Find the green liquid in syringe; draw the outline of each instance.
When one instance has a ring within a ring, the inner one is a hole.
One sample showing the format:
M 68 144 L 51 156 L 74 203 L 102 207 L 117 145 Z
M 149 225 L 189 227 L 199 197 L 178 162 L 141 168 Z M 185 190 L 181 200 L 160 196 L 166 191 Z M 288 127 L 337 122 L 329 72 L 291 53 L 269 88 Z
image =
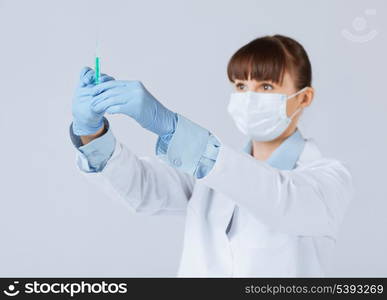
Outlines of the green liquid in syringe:
M 98 56 L 95 59 L 95 84 L 99 84 L 100 82 L 100 60 Z

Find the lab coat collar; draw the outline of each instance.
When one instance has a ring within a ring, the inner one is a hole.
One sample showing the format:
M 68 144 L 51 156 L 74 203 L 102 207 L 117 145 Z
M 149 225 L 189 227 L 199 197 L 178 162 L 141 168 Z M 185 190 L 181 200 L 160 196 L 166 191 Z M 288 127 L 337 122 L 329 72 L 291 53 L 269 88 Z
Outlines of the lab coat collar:
M 270 165 L 275 168 L 283 170 L 290 170 L 294 168 L 304 148 L 305 144 L 305 141 L 298 128 L 294 133 L 281 143 L 281 144 L 271 155 L 266 161 Z M 249 140 L 245 146 L 243 150 L 252 156 L 252 144 L 253 146 L 252 140 Z

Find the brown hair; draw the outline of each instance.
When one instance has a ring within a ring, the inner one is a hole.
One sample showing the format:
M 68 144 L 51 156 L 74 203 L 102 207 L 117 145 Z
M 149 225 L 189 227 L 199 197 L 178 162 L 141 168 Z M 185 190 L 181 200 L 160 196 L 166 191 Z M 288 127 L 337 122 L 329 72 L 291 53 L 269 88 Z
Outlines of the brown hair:
M 243 80 L 254 79 L 258 81 L 263 81 L 268 80 L 278 84 L 282 84 L 283 78 L 286 71 L 288 71 L 294 79 L 296 89 L 300 89 L 306 86 L 311 86 L 312 76 L 311 65 L 307 54 L 303 46 L 293 39 L 282 35 L 275 35 L 273 36 L 266 36 L 253 40 L 238 50 L 231 58 L 228 64 L 227 71 L 228 78 L 233 83 L 235 79 Z

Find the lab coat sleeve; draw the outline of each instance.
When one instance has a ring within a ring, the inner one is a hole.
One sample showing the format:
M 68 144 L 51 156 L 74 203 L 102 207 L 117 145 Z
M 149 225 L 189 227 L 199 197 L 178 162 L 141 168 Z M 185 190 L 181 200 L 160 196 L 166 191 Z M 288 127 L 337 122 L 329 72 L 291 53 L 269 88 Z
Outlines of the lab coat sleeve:
M 256 159 L 246 153 L 234 150 L 222 144 L 219 150 L 215 165 L 208 175 L 198 180 L 217 191 L 230 197 L 238 205 L 245 208 L 253 216 L 265 223 L 274 230 L 291 234 L 316 236 L 329 235 L 335 237 L 348 205 L 353 195 L 352 180 L 351 174 L 343 164 L 335 160 L 327 159 L 320 159 L 289 171 L 279 170 L 262 161 Z
M 104 191 L 110 198 L 120 200 L 131 212 L 149 215 L 166 215 L 185 214 L 186 208 L 192 193 L 195 181 L 194 177 L 174 169 L 156 157 L 138 156 L 121 143 L 114 138 L 113 152 L 102 169 L 98 172 L 94 171 L 90 168 L 90 163 L 84 153 L 77 151 L 77 164 L 83 175 L 99 189 Z

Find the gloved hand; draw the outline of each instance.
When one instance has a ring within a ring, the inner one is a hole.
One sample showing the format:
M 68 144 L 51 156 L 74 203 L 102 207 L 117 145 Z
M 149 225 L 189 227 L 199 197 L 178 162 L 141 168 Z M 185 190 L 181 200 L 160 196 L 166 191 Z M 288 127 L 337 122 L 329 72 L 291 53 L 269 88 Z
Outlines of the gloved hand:
M 72 109 L 73 121 L 73 131 L 75 135 L 81 136 L 90 135 L 97 132 L 103 125 L 103 118 L 104 112 L 96 113 L 91 109 L 91 105 L 93 98 L 93 87 L 96 86 L 94 82 L 94 70 L 88 67 L 84 67 L 80 74 L 80 80 L 73 99 Z M 114 80 L 114 78 L 105 74 L 101 74 L 100 79 L 101 83 L 109 81 Z
M 119 113 L 126 114 L 134 119 L 143 127 L 151 131 L 160 136 L 171 133 L 175 130 L 177 119 L 177 114 L 169 110 L 165 107 L 149 93 L 140 81 L 118 81 L 114 80 L 97 85 L 93 87 L 94 96 L 91 106 L 96 115 L 105 112 L 113 114 Z

